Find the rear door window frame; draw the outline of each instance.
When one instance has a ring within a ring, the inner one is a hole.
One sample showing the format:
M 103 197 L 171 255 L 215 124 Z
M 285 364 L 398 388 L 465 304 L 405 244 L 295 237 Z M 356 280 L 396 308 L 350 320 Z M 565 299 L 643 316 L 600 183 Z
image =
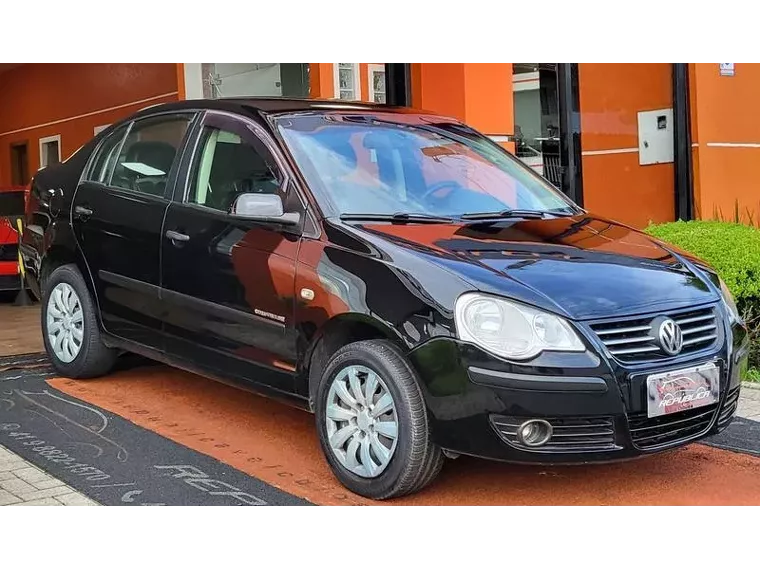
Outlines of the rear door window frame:
M 113 191 L 124 192 L 138 196 L 159 199 L 165 201 L 171 201 L 176 186 L 181 165 L 184 159 L 188 145 L 193 139 L 193 135 L 199 118 L 202 114 L 195 110 L 188 110 L 182 109 L 153 114 L 132 120 L 113 126 L 113 130 L 107 133 L 91 154 L 80 182 L 92 184 L 100 187 L 106 191 Z M 163 194 L 156 195 L 118 186 L 113 186 L 111 182 L 116 166 L 116 162 L 109 166 L 107 180 L 101 182 L 92 178 L 94 167 L 102 149 L 123 126 L 127 126 L 124 134 L 118 144 L 117 162 L 126 141 L 136 124 L 148 121 L 158 121 L 163 118 L 175 117 L 178 119 L 184 116 L 188 118 L 188 126 L 178 147 L 170 170 L 168 174 L 167 181 Z

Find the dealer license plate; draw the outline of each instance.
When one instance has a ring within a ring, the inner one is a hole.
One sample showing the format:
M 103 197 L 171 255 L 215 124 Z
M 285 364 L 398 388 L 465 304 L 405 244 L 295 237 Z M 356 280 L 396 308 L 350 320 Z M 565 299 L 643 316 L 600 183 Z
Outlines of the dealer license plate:
M 713 363 L 708 363 L 700 366 L 647 376 L 647 405 L 648 417 L 655 417 L 705 406 L 715 403 L 719 400 L 720 381 L 719 367 Z

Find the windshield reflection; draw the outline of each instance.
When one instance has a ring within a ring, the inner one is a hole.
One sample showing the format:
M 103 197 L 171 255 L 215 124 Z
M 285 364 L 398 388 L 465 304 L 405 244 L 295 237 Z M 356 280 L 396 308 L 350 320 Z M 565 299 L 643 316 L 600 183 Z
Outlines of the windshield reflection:
M 501 212 L 512 209 L 569 213 L 579 211 L 564 195 L 488 139 L 465 126 L 451 123 L 428 124 L 426 120 L 413 125 L 407 116 L 403 122 L 396 122 L 390 114 L 386 117 L 344 114 L 293 115 L 278 121 L 278 128 L 310 186 L 322 204 L 341 214 L 422 214 L 451 217 L 474 212 Z

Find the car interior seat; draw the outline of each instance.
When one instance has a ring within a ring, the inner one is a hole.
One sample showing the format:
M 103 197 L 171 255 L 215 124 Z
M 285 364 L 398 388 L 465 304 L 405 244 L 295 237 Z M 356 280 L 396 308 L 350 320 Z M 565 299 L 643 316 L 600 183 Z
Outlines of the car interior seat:
M 132 188 L 148 194 L 159 195 L 163 194 L 176 151 L 173 145 L 160 141 L 138 141 L 130 146 L 123 161 L 120 163 L 119 176 Z
M 214 155 L 214 159 L 209 181 L 210 189 L 206 205 L 225 211 L 229 211 L 237 197 L 244 193 L 260 193 L 275 194 L 280 191 L 280 184 L 264 159 L 254 148 L 247 144 L 231 143 L 218 143 Z

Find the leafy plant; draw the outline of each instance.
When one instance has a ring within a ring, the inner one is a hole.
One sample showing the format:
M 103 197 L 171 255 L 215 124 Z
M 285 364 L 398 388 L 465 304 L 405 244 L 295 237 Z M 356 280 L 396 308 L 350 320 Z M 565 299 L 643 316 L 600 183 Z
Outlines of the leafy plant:
M 712 266 L 722 278 L 735 297 L 739 310 L 748 326 L 751 340 L 750 367 L 755 369 L 753 373 L 760 379 L 760 229 L 740 222 L 712 221 L 680 221 L 650 226 L 645 230 L 653 236 L 688 252 Z M 734 215 L 738 218 L 739 209 L 735 209 Z

